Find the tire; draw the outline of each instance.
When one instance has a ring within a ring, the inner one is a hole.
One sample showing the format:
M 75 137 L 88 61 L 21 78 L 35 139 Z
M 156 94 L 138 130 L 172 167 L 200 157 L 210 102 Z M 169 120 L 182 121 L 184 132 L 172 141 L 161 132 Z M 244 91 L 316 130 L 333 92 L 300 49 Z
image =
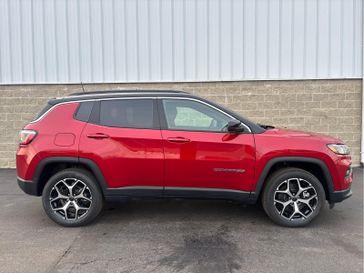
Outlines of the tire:
M 42 199 L 43 207 L 48 217 L 61 226 L 70 227 L 76 227 L 86 225 L 92 222 L 98 215 L 101 211 L 103 206 L 103 197 L 99 186 L 91 173 L 82 169 L 70 168 L 61 171 L 52 176 L 47 182 L 43 190 Z
M 326 200 L 324 188 L 319 180 L 312 174 L 304 170 L 296 168 L 286 168 L 276 172 L 269 177 L 264 188 L 262 198 L 262 205 L 266 213 L 272 221 L 279 225 L 290 227 L 301 227 L 308 224 L 318 215 Z M 288 190 L 288 184 L 290 188 Z

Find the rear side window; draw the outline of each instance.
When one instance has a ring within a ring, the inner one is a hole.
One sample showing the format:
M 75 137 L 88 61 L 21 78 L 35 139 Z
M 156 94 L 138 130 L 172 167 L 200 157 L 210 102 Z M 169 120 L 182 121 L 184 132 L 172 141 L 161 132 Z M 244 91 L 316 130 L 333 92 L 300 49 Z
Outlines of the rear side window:
M 117 100 L 109 100 L 101 101 L 100 106 L 100 117 L 99 121 L 100 125 L 123 128 L 130 128 L 151 129 L 156 128 L 157 117 L 154 104 L 155 104 L 154 99 L 119 99 Z
M 86 122 L 88 122 L 90 116 L 94 103 L 93 101 L 90 101 L 86 102 L 81 102 L 79 106 L 75 115 L 75 119 Z
M 34 117 L 32 121 L 35 121 L 44 115 L 53 105 L 52 105 L 48 103 L 47 103 L 45 107 Z

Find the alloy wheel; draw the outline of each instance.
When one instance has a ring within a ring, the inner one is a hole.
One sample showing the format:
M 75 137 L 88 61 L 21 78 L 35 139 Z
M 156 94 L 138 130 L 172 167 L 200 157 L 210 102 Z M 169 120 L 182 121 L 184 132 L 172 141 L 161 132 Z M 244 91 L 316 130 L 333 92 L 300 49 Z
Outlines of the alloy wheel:
M 56 183 L 52 188 L 50 192 L 49 201 L 51 207 L 54 213 L 66 220 L 73 221 L 77 220 L 85 216 L 89 211 L 91 207 L 92 203 L 92 194 L 90 189 L 84 182 L 79 179 L 75 178 L 64 178 Z
M 291 178 L 286 180 L 279 184 L 274 193 L 274 204 L 275 208 L 279 214 L 284 218 L 291 221 L 305 219 L 309 217 L 313 213 L 316 208 L 318 204 L 318 196 L 315 188 L 307 180 L 300 178 Z

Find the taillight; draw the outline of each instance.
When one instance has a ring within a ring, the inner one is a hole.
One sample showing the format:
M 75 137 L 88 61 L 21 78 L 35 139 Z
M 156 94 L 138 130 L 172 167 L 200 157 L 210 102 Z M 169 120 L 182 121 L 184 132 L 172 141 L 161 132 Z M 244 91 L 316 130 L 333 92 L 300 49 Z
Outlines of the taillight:
M 24 129 L 20 131 L 20 145 L 26 145 L 33 141 L 37 134 L 37 132 L 33 130 Z

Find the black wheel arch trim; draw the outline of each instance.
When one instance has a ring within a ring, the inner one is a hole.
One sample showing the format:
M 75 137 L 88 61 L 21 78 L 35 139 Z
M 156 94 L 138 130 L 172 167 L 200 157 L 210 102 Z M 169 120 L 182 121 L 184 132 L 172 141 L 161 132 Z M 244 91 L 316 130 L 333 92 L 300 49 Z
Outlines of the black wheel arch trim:
M 93 160 L 85 158 L 79 157 L 61 156 L 63 157 L 55 156 L 56 157 L 50 156 L 52 157 L 47 157 L 41 160 L 36 169 L 33 176 L 32 181 L 33 183 L 37 184 L 37 195 L 40 196 L 42 188 L 41 190 L 39 183 L 40 178 L 42 173 L 44 169 L 48 164 L 57 163 L 68 163 L 79 164 L 87 166 L 95 177 L 101 189 L 104 194 L 107 189 L 107 184 L 105 179 L 101 171 L 97 165 Z
M 331 203 L 332 202 L 338 202 L 333 198 L 334 191 L 333 180 L 328 168 L 325 162 L 319 159 L 315 158 L 299 156 L 290 156 L 286 157 L 277 157 L 269 160 L 265 166 L 262 172 L 256 185 L 255 191 L 251 193 L 251 197 L 250 198 L 254 199 L 258 198 L 262 190 L 265 181 L 267 177 L 269 172 L 274 165 L 278 163 L 285 162 L 307 163 L 311 163 L 319 166 L 322 171 L 326 181 L 326 185 L 328 190 L 328 196 L 326 196 L 327 200 Z

